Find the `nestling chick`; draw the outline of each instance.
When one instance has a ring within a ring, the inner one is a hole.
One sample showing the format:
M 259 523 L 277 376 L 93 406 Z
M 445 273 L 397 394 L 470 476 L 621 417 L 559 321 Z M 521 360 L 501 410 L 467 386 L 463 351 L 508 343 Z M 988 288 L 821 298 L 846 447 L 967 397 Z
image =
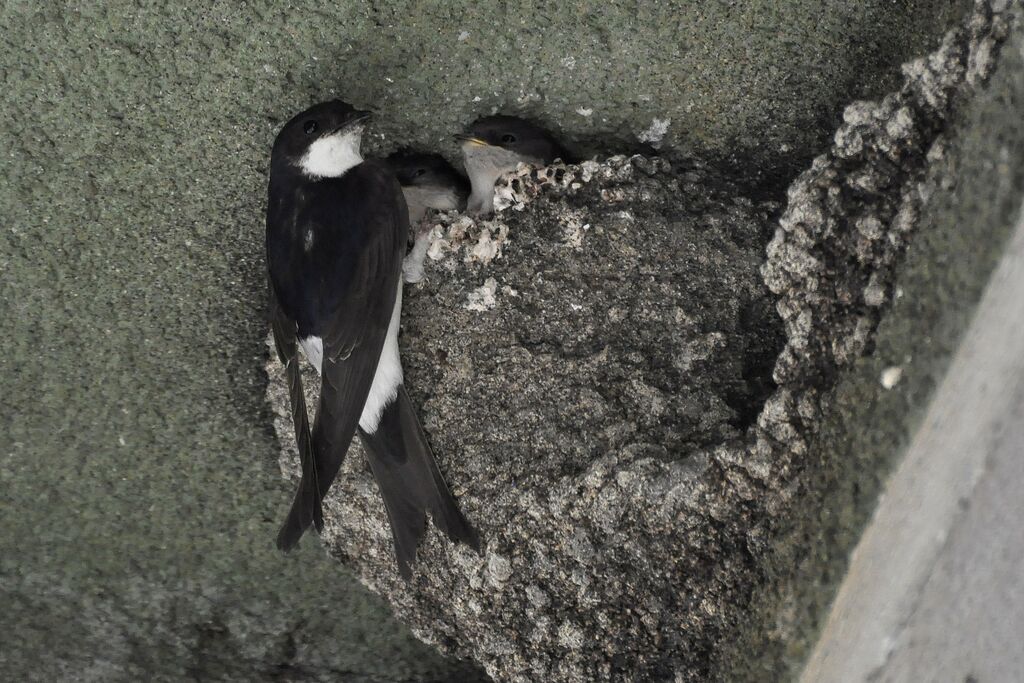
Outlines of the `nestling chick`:
M 408 284 L 423 280 L 423 264 L 429 245 L 429 228 L 419 224 L 430 209 L 445 210 L 464 210 L 469 192 L 469 182 L 440 155 L 407 151 L 400 151 L 389 156 L 386 160 L 399 181 L 408 206 L 410 226 L 415 235 L 414 247 L 405 260 L 403 266 L 404 279 Z
M 520 162 L 538 166 L 548 165 L 556 159 L 568 160 L 564 149 L 545 129 L 529 121 L 512 116 L 496 115 L 481 118 L 472 124 L 465 133 L 454 135 L 462 144 L 464 163 L 472 188 L 467 207 L 470 213 L 484 214 L 493 212 L 494 183 L 504 174 L 515 169 Z
M 441 154 L 422 153 L 403 150 L 392 154 L 385 161 L 392 169 L 401 185 L 409 210 L 410 225 L 415 226 L 425 215 L 429 209 L 448 210 L 462 210 L 465 206 L 469 192 L 469 183 Z

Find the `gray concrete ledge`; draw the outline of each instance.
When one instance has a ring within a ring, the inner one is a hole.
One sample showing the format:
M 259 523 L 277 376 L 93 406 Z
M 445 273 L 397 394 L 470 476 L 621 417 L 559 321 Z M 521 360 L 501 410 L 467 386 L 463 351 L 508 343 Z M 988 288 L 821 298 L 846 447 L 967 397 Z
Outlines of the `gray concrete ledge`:
M 1024 215 L 983 298 L 968 333 L 903 460 L 890 478 L 871 522 L 852 555 L 851 564 L 820 639 L 802 675 L 802 683 L 825 681 L 1024 681 L 1024 572 L 1024 499 L 1024 307 Z

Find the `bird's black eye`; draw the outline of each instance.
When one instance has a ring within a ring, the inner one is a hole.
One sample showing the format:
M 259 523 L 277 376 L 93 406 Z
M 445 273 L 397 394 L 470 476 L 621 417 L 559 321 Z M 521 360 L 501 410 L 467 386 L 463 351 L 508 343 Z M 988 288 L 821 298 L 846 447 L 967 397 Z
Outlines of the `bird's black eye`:
M 318 123 L 314 120 L 307 120 L 304 124 L 303 130 L 307 134 L 311 134 L 317 131 L 318 127 Z
M 419 177 L 425 174 L 427 169 L 423 168 L 417 168 L 413 173 L 413 177 Z
M 511 134 L 506 134 L 502 136 L 501 141 L 503 143 L 512 144 L 510 143 L 515 143 L 517 139 L 515 135 Z

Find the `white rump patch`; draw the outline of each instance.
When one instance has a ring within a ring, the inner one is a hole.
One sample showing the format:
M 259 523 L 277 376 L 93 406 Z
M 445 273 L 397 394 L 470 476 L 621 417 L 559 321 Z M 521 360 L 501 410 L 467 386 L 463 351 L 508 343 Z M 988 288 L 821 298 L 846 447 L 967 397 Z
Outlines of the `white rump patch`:
M 362 127 L 356 126 L 347 128 L 314 141 L 300 161 L 300 167 L 305 175 L 316 178 L 329 177 L 339 177 L 363 161 L 360 151 Z
M 384 409 L 395 400 L 403 378 L 397 338 L 399 330 L 402 299 L 402 284 L 400 281 L 389 326 L 370 390 L 360 417 L 359 426 L 366 432 L 372 434 L 376 432 Z
M 323 352 L 322 337 L 311 336 L 303 339 L 299 339 L 299 345 L 308 361 L 313 365 L 317 372 L 321 374 L 322 366 Z

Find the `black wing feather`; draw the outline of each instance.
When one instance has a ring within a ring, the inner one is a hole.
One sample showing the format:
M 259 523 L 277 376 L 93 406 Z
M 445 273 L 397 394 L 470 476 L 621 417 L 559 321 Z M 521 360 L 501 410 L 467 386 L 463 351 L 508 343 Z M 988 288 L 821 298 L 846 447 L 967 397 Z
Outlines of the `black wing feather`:
M 453 541 L 464 543 L 479 551 L 479 540 L 475 531 L 460 511 L 437 466 L 404 385 L 400 386 L 396 400 L 385 408 L 377 430 L 372 434 L 359 430 L 372 472 L 382 494 L 392 530 L 399 573 L 405 580 L 411 579 L 417 548 L 425 535 L 428 512 L 435 525 Z
M 310 492 L 319 490 L 317 473 L 299 362 L 297 351 L 295 323 L 289 320 L 280 307 L 272 287 L 270 287 L 270 296 L 272 331 L 279 359 L 285 368 L 298 452 L 301 466 L 302 480 L 309 492 L 303 494 L 301 488 L 296 497 L 307 501 L 302 510 L 301 523 L 308 527 L 311 523 L 320 531 L 323 527 L 322 497 L 317 495 L 310 496 Z M 278 538 L 278 545 L 282 546 L 282 538 Z

